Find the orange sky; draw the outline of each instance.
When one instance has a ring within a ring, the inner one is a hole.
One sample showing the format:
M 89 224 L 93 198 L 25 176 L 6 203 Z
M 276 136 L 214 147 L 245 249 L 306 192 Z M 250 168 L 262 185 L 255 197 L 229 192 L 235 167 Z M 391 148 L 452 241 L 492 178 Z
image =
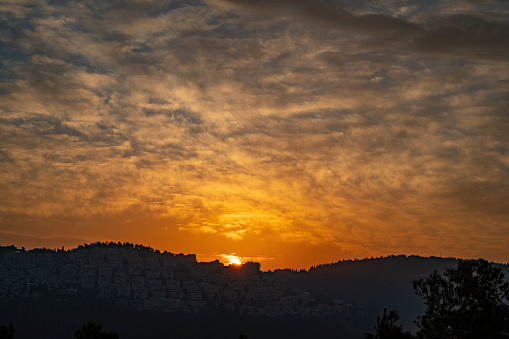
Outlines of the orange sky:
M 261 261 L 262 269 L 307 267 L 324 262 L 393 254 L 439 255 L 507 262 L 509 255 L 509 108 L 509 7 L 501 2 L 441 1 L 392 2 L 346 1 L 315 2 L 310 0 L 250 1 L 223 0 L 158 2 L 127 1 L 125 5 L 88 1 L 61 4 L 22 0 L 3 3 L 1 21 L 7 32 L 1 36 L 0 110 L 0 244 L 33 247 L 71 247 L 96 241 L 126 241 L 178 253 L 197 253 L 199 260 L 223 260 L 234 253 L 243 260 Z

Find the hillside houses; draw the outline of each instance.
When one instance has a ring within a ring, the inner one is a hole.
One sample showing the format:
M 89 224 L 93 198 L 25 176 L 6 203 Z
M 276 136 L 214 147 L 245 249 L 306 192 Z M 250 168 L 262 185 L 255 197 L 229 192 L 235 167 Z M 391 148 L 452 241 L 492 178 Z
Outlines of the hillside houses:
M 90 245 L 84 245 L 72 250 L 57 250 L 37 249 L 29 251 L 21 250 L 14 247 L 0 247 L 0 299 L 35 296 L 39 297 L 56 292 L 95 295 L 106 300 L 131 307 L 163 312 L 196 312 L 207 307 L 221 307 L 228 310 L 235 310 L 249 314 L 264 314 L 274 316 L 289 314 L 315 315 L 319 312 L 326 314 L 350 311 L 346 305 L 333 306 L 315 305 L 314 298 L 304 291 L 291 291 L 290 295 L 285 295 L 271 275 L 261 272 L 259 263 L 249 262 L 242 265 L 223 266 L 219 261 L 207 262 L 197 262 L 195 255 L 174 254 L 167 252 L 162 253 L 139 245 L 113 243 L 107 244 L 97 243 Z

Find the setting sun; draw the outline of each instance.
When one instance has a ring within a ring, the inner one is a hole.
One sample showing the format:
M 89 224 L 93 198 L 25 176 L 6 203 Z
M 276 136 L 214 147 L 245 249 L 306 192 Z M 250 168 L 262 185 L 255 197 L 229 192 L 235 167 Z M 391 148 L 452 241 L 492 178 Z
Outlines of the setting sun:
M 227 261 L 227 264 L 228 266 L 233 264 L 236 265 L 240 265 L 242 264 L 240 258 L 241 257 L 236 256 L 232 254 L 233 255 L 226 255 L 224 256 Z

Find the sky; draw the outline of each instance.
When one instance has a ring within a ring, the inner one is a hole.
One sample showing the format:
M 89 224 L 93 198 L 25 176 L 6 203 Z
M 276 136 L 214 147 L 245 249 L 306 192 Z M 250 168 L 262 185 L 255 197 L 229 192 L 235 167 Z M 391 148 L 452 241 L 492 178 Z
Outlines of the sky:
M 238 259 L 260 261 L 263 270 L 279 268 L 305 268 L 325 262 L 397 254 L 485 259 L 505 263 L 509 261 L 509 1 L 303 0 L 94 0 L 72 1 L 48 0 L 1 0 L 0 9 L 0 244 L 28 247 L 67 248 L 97 241 L 130 242 L 176 253 L 196 253 L 199 261 Z

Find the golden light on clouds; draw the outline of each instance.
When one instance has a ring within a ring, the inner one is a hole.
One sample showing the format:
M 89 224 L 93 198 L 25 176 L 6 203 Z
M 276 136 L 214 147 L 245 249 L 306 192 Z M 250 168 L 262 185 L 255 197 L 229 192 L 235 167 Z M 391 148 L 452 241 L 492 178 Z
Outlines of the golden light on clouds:
M 4 4 L 0 20 L 7 31 L 0 37 L 3 49 L 0 80 L 0 243 L 22 246 L 71 246 L 94 241 L 128 241 L 174 252 L 196 253 L 201 260 L 223 259 L 218 253 L 236 253 L 237 259 L 262 261 L 262 268 L 306 266 L 346 258 L 399 254 L 439 255 L 507 261 L 509 177 L 509 96 L 509 21 L 507 4 L 497 1 L 416 2 L 409 11 L 401 11 L 406 0 L 399 3 L 290 1 L 169 1 L 165 6 L 157 1 L 116 3 L 87 1 L 60 3 L 27 0 Z

